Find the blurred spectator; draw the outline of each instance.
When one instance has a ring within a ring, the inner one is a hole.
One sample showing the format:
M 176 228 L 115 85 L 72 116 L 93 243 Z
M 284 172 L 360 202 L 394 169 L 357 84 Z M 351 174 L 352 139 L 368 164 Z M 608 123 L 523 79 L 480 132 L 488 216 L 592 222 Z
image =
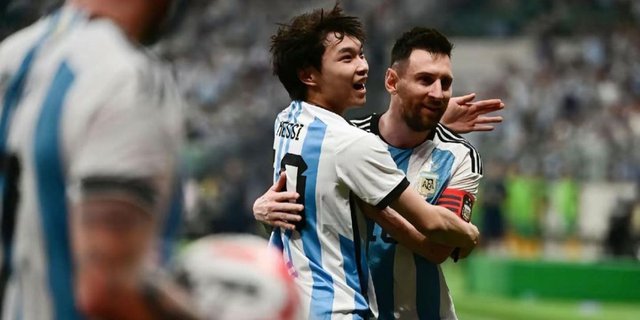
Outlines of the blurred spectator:
M 624 257 L 640 260 L 640 188 L 637 188 L 635 198 L 630 200 L 621 199 L 615 208 L 613 213 L 610 218 L 610 225 L 605 244 L 607 251 L 611 256 Z M 639 183 L 636 187 L 640 187 Z
M 506 190 L 504 178 L 501 167 L 497 166 L 492 166 L 488 168 L 481 184 L 481 194 L 479 197 L 481 206 L 480 210 L 482 213 L 481 217 L 482 221 L 480 225 L 481 226 L 482 242 L 490 251 L 501 251 L 506 230 L 504 210 L 506 195 Z

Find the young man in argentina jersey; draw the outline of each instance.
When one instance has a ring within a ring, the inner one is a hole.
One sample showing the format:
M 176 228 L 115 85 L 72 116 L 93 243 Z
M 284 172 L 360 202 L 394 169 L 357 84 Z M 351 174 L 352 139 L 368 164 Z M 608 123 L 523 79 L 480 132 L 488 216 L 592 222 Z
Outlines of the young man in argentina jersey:
M 139 44 L 155 38 L 173 2 L 169 0 L 72 0 L 60 9 L 0 43 L 0 147 L 3 163 L 1 178 L 3 190 L 2 213 L 2 278 L 3 284 L 2 319 L 192 319 L 191 310 L 174 300 L 175 289 L 162 279 L 150 275 L 160 262 L 159 246 L 165 234 L 175 227 L 180 195 L 176 170 L 181 137 L 181 101 L 170 78 Z
M 337 4 L 331 11 L 318 10 L 297 16 L 288 24 L 283 24 L 272 38 L 272 55 L 274 71 L 294 101 L 278 115 L 274 127 L 274 180 L 286 175 L 286 189 L 299 193 L 298 204 L 305 206 L 294 229 L 276 227 L 271 234 L 271 244 L 282 249 L 289 270 L 300 290 L 304 317 L 310 319 L 363 319 L 377 315 L 376 303 L 369 284 L 370 280 L 361 234 L 367 228 L 355 213 L 356 198 L 380 209 L 392 207 L 413 224 L 420 234 L 428 235 L 432 241 L 461 247 L 465 257 L 476 245 L 478 234 L 476 227 L 463 221 L 448 209 L 428 204 L 410 184 L 394 163 L 385 146 L 373 135 L 350 125 L 342 116 L 346 108 L 364 105 L 368 65 L 362 51 L 364 36 L 361 23 L 354 17 L 344 15 Z M 379 224 L 388 215 L 371 213 L 371 217 Z

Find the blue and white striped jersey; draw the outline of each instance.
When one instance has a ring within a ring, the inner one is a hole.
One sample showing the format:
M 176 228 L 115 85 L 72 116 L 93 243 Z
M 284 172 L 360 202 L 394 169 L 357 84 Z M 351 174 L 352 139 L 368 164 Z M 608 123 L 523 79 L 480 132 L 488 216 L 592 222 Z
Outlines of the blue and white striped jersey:
M 453 303 L 440 266 L 431 262 L 400 245 L 374 222 L 369 219 L 368 260 L 374 284 L 379 310 L 379 319 L 385 320 L 396 319 L 457 319 Z M 482 174 L 482 163 L 476 150 L 465 140 L 439 123 L 432 136 L 422 144 L 412 149 L 404 149 L 396 148 L 384 142 L 398 167 L 404 172 L 414 188 L 430 203 L 442 205 L 451 209 L 470 210 L 473 200 L 448 190 L 458 190 L 470 197 L 475 197 Z M 350 121 L 354 125 L 379 136 L 378 123 L 381 115 L 373 115 Z
M 3 151 L 16 157 L 20 163 L 19 178 L 14 183 L 20 194 L 17 206 L 13 243 L 4 243 L 2 262 L 10 266 L 11 271 L 3 306 L 2 319 L 80 319 L 74 300 L 73 271 L 73 254 L 70 242 L 70 209 L 89 195 L 132 202 L 149 210 L 158 223 L 158 233 L 170 232 L 178 223 L 174 220 L 166 229 L 162 224 L 176 217 L 168 213 L 173 207 L 179 213 L 179 185 L 175 178 L 181 133 L 180 100 L 175 87 L 162 71 L 110 20 L 90 18 L 83 12 L 67 6 L 0 43 L 0 80 L 0 101 L 2 141 L 7 143 Z M 159 256 L 148 258 L 158 263 Z M 159 235 L 157 245 L 163 245 Z
M 281 248 L 290 272 L 301 291 L 305 319 L 367 319 L 371 314 L 376 315 L 377 310 L 361 236 L 364 220 L 356 216 L 354 196 L 372 205 L 384 208 L 408 187 L 409 183 L 394 163 L 387 150 L 376 136 L 352 126 L 338 114 L 304 102 L 294 101 L 276 117 L 274 132 L 274 179 L 282 170 L 286 170 L 287 180 L 287 190 L 296 190 L 301 196 L 298 201 L 304 204 L 303 223 L 297 231 L 283 231 L 277 227 L 272 233 L 270 244 Z

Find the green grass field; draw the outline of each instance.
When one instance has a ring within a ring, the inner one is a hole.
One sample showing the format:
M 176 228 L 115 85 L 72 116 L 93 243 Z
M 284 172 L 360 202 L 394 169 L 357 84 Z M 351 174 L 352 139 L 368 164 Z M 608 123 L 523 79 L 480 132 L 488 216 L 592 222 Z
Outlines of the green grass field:
M 640 303 L 615 303 L 609 302 L 603 303 L 596 301 L 575 301 L 542 299 L 534 297 L 527 297 L 520 299 L 505 297 L 480 295 L 469 292 L 465 287 L 463 260 L 460 264 L 455 264 L 448 261 L 443 266 L 447 281 L 453 297 L 459 320 L 584 320 L 640 320 Z

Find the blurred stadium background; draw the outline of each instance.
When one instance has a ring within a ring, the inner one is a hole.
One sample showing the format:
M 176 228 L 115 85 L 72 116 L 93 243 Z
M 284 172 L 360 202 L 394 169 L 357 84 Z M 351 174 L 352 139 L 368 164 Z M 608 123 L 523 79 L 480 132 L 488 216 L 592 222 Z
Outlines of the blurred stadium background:
M 477 92 L 479 99 L 498 97 L 506 103 L 505 120 L 494 132 L 467 135 L 483 156 L 485 176 L 472 220 L 483 230 L 483 245 L 472 258 L 457 264 L 447 263 L 445 268 L 460 319 L 640 319 L 640 1 L 626 0 L 448 0 L 342 0 L 345 11 L 363 18 L 369 38 L 365 50 L 370 65 L 367 110 L 357 110 L 349 115 L 382 110 L 388 105 L 382 81 L 393 39 L 413 25 L 436 27 L 454 41 L 454 95 Z M 275 77 L 271 75 L 268 50 L 269 38 L 278 25 L 298 13 L 318 7 L 330 8 L 335 1 L 261 0 L 193 0 L 186 20 L 180 31 L 154 49 L 173 64 L 181 89 L 190 103 L 187 112 L 188 142 L 184 151 L 184 165 L 188 172 L 187 195 L 188 211 L 183 233 L 185 241 L 211 233 L 234 232 L 265 234 L 252 218 L 251 204 L 271 183 L 271 135 L 274 115 L 288 104 L 288 97 Z M 0 40 L 61 3 L 50 0 L 1 0 L 0 5 Z

